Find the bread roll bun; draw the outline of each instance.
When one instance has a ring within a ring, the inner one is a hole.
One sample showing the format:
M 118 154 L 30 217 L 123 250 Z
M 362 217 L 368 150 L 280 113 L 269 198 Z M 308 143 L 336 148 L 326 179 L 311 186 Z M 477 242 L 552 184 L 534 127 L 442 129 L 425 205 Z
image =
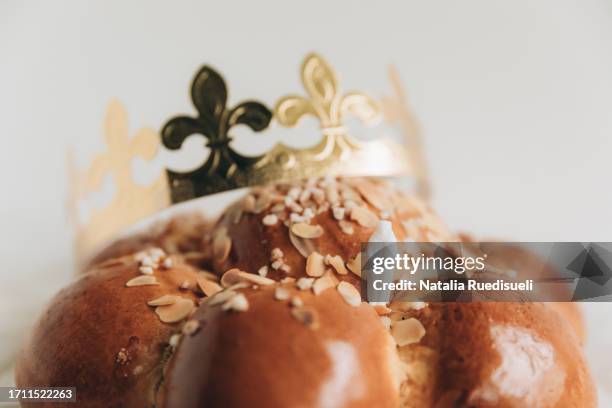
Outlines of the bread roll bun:
M 412 239 L 416 241 L 447 241 L 456 239 L 428 206 L 418 199 L 404 194 L 385 182 L 375 179 L 364 178 L 342 179 L 327 178 L 310 180 L 292 184 L 278 184 L 254 189 L 243 199 L 230 207 L 213 229 L 210 246 L 213 250 L 213 268 L 220 275 L 232 267 L 255 273 L 263 267 L 268 271 L 267 276 L 277 280 L 287 276 L 298 278 L 307 275 L 306 260 L 308 255 L 315 251 L 322 255 L 338 256 L 347 264 L 360 253 L 360 243 L 367 242 L 381 219 L 391 221 L 396 240 Z M 360 278 L 349 269 L 349 274 L 338 274 L 338 278 L 357 284 Z M 282 256 L 276 257 L 274 253 L 279 251 Z
M 392 333 L 408 321 L 418 321 L 424 329 L 424 335 L 418 340 L 397 348 L 407 377 L 401 388 L 402 407 L 596 407 L 596 391 L 581 350 L 579 340 L 570 323 L 546 303 L 512 303 L 489 302 L 485 303 L 432 303 L 418 310 L 394 311 L 390 316 Z
M 156 313 L 156 307 L 147 306 L 147 302 L 165 295 L 175 295 L 193 301 L 196 297 L 192 291 L 178 288 L 186 282 L 195 284 L 197 271 L 173 257 L 174 266 L 163 269 L 158 267 L 152 275 L 144 275 L 139 272 L 140 264 L 133 255 L 109 260 L 86 273 L 77 281 L 57 294 L 39 320 L 17 359 L 16 374 L 16 383 L 18 387 L 76 386 L 77 406 L 90 407 L 151 407 L 155 402 L 155 395 L 162 378 L 162 362 L 169 357 L 168 341 L 180 323 L 163 323 Z M 140 277 L 154 277 L 159 285 L 125 287 L 127 282 Z M 24 407 L 41 407 L 45 404 L 26 402 L 21 402 Z
M 293 284 L 275 285 L 236 289 L 234 297 L 243 296 L 242 302 L 234 302 L 241 307 L 227 308 L 233 298 L 224 295 L 231 291 L 221 292 L 202 305 L 193 317 L 199 324 L 200 330 L 184 337 L 168 369 L 166 388 L 166 406 L 186 408 L 194 407 L 238 407 L 257 406 L 273 408 L 278 407 L 397 407 L 399 402 L 398 385 L 398 363 L 394 344 L 373 308 L 364 303 L 352 306 L 332 287 L 315 296 L 310 290 L 299 290 Z
M 523 246 L 507 243 L 481 244 L 481 248 L 487 253 L 487 264 L 506 270 L 514 272 L 517 280 L 549 278 L 560 275 L 558 271 L 544 259 L 534 253 L 530 252 Z M 555 310 L 567 319 L 576 333 L 581 344 L 586 341 L 586 324 L 579 304 L 575 302 L 546 302 L 547 306 Z M 539 286 L 539 299 L 571 299 L 572 294 L 568 285 Z
M 167 221 L 160 221 L 144 232 L 133 234 L 110 243 L 94 256 L 86 265 L 81 272 L 85 272 L 93 266 L 107 260 L 127 255 L 150 248 L 159 247 L 169 254 L 180 254 L 185 261 L 198 267 L 209 268 L 210 253 L 203 244 L 204 239 L 210 232 L 211 222 L 200 213 L 192 212 L 174 216 Z

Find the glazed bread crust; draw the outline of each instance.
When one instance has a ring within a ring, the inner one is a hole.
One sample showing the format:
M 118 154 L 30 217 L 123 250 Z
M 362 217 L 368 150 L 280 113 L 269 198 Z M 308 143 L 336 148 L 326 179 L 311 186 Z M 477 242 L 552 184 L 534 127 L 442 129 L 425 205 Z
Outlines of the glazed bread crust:
M 556 303 L 395 303 L 375 306 L 360 302 L 359 244 L 369 240 L 381 220 L 389 222 L 396 240 L 435 241 L 458 241 L 428 206 L 378 180 L 321 180 L 256 188 L 244 199 L 229 207 L 209 235 L 207 228 L 189 228 L 185 218 L 181 229 L 137 237 L 98 256 L 98 263 L 72 285 L 58 294 L 38 323 L 17 362 L 17 386 L 76 386 L 79 406 L 92 407 L 244 407 L 476 407 L 596 407 L 596 393 L 581 348 L 585 330 L 577 305 Z M 160 285 L 125 287 L 131 279 L 152 274 L 137 254 L 116 258 L 119 254 L 163 244 L 165 239 L 177 245 L 165 247 L 175 261 L 152 273 Z M 146 303 L 165 295 L 190 299 L 200 306 L 174 322 L 163 323 L 158 309 Z M 512 266 L 520 273 L 531 273 L 531 254 L 512 251 L 498 255 L 502 263 L 519 257 L 523 263 Z M 187 258 L 192 253 L 205 254 L 195 263 Z M 211 265 L 211 274 L 190 265 Z M 296 224 L 307 225 L 294 233 Z
M 519 303 L 485 302 L 479 303 L 432 303 L 420 310 L 396 311 L 391 314 L 392 321 L 415 318 L 423 324 L 426 333 L 420 342 L 397 348 L 407 376 L 402 386 L 402 407 L 551 407 L 596 407 L 596 392 L 580 347 L 579 339 L 570 323 L 555 309 L 544 303 Z
M 196 298 L 191 292 L 179 290 L 179 285 L 186 280 L 195 282 L 196 271 L 187 265 L 178 263 L 174 268 L 156 274 L 160 285 L 126 287 L 126 282 L 135 277 L 140 276 L 138 262 L 131 257 L 123 257 L 108 261 L 85 274 L 77 281 L 57 294 L 44 314 L 40 318 L 17 360 L 16 383 L 18 387 L 74 386 L 77 390 L 77 405 L 84 407 L 153 407 L 156 390 L 162 379 L 162 362 L 167 356 L 169 338 L 177 329 L 177 325 L 162 323 L 151 307 L 147 306 L 147 302 L 166 294 L 172 294 L 190 298 Z M 62 406 L 62 404 L 25 403 L 23 407 Z
M 535 254 L 530 252 L 522 246 L 507 243 L 503 245 L 493 243 L 492 245 L 486 244 L 482 246 L 483 250 L 487 253 L 487 264 L 492 265 L 504 269 L 515 271 L 517 280 L 528 279 L 548 278 L 559 274 L 552 265 L 546 263 L 546 260 Z M 584 320 L 579 304 L 575 302 L 553 302 L 547 301 L 546 305 L 555 310 L 569 322 L 577 335 L 581 346 L 586 340 L 586 328 Z M 567 286 L 552 285 L 550 286 L 541 287 L 539 291 L 539 298 L 548 300 L 565 299 L 570 299 L 572 294 L 568 290 Z
M 308 291 L 299 290 L 293 285 L 282 285 L 289 293 L 290 299 L 275 299 L 275 289 L 281 285 L 273 285 L 257 289 L 239 289 L 248 301 L 248 310 L 241 312 L 223 310 L 221 305 L 210 306 L 205 302 L 192 317 L 200 323 L 201 330 L 191 336 L 185 336 L 169 368 L 166 389 L 168 407 L 236 407 L 257 406 L 273 408 L 288 407 L 345 406 L 356 407 L 397 407 L 399 402 L 397 370 L 398 364 L 393 341 L 372 307 L 364 303 L 357 307 L 348 305 L 335 290 L 329 289 L 317 296 Z M 303 321 L 293 315 L 298 309 L 311 312 L 313 321 Z M 291 306 L 291 298 L 300 298 L 302 306 Z

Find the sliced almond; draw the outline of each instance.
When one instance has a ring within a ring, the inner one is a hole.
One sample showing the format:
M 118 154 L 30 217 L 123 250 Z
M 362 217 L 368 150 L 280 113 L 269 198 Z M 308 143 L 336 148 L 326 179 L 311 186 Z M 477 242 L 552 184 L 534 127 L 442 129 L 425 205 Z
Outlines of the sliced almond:
M 249 194 L 243 199 L 242 203 L 242 207 L 243 211 L 248 212 L 254 212 L 255 206 L 255 201 L 256 201 L 254 196 L 250 194 Z
M 253 288 L 254 286 L 249 284 L 249 283 L 242 281 L 239 282 L 232 285 L 226 289 L 225 290 L 234 290 L 249 288 L 249 287 Z
M 151 285 L 159 285 L 159 283 L 154 276 L 150 275 L 143 275 L 131 279 L 124 285 L 127 287 L 146 286 Z
M 374 228 L 378 224 L 379 220 L 376 214 L 365 207 L 358 206 L 353 208 L 350 212 L 350 218 L 355 221 L 360 225 L 366 228 Z
M 198 286 L 207 297 L 210 297 L 223 290 L 222 286 L 215 282 L 205 278 L 198 276 L 196 279 Z
M 284 211 L 285 209 L 285 205 L 282 203 L 278 203 L 271 207 L 270 212 L 275 213 L 279 213 Z
M 324 274 L 325 270 L 324 257 L 319 253 L 315 251 L 308 256 L 306 263 L 306 272 L 308 276 L 315 277 L 320 277 Z
M 352 259 L 347 262 L 347 265 L 348 269 L 356 275 L 360 277 L 361 277 L 361 253 L 359 253 Z
M 167 323 L 173 323 L 178 322 L 186 318 L 190 315 L 194 308 L 194 303 L 191 299 L 183 298 L 179 298 L 176 302 L 170 305 L 162 306 L 158 306 L 155 311 L 159 317 L 162 322 Z
M 351 284 L 347 282 L 340 282 L 337 287 L 339 293 L 345 301 L 348 304 L 355 307 L 360 305 L 361 301 L 361 296 L 358 290 Z
M 319 205 L 323 203 L 325 201 L 326 195 L 325 191 L 321 189 L 317 188 L 314 188 L 310 190 L 313 198 L 315 202 Z
M 297 320 L 309 328 L 314 330 L 318 329 L 320 325 L 318 313 L 314 309 L 307 307 L 295 307 L 291 309 L 291 315 Z
M 179 296 L 171 295 L 164 295 L 160 297 L 147 302 L 148 306 L 162 306 L 174 304 L 180 298 Z
M 275 290 L 274 294 L 274 298 L 277 300 L 285 300 L 289 299 L 290 295 L 290 293 L 288 289 L 281 287 L 277 287 Z
M 351 187 L 349 186 L 343 186 L 341 190 L 341 194 L 342 198 L 346 201 L 360 201 L 361 199 L 360 195 Z
M 338 224 L 342 232 L 347 235 L 351 235 L 354 233 L 354 229 L 353 225 L 354 224 L 349 221 L 345 220 L 339 220 Z
M 227 229 L 224 227 L 222 227 L 218 230 L 217 230 L 214 236 L 212 244 L 213 246 L 213 254 L 217 261 L 221 262 L 225 261 L 228 257 L 231 249 L 231 240 L 227 235 Z
M 316 296 L 328 289 L 335 287 L 338 283 L 338 281 L 331 271 L 327 271 L 323 276 L 315 280 L 312 287 L 313 292 Z
M 341 275 L 345 275 L 348 274 L 348 271 L 341 256 L 339 255 L 333 256 L 327 255 L 325 259 L 326 264 L 330 265 L 334 268 L 337 273 Z
M 306 258 L 313 252 L 315 248 L 313 242 L 310 240 L 301 238 L 297 236 L 290 230 L 289 233 L 289 237 L 290 241 L 296 250 L 305 258 Z
M 238 271 L 238 277 L 239 281 L 244 281 L 252 283 L 259 285 L 272 285 L 276 282 L 274 280 L 258 275 L 242 271 Z
M 198 271 L 198 276 L 201 276 L 202 278 L 216 282 L 218 281 L 218 276 L 211 272 L 205 270 L 202 270 Z
M 308 224 L 301 222 L 303 223 L 298 223 L 291 226 L 291 231 L 297 236 L 302 238 L 309 239 L 317 238 L 323 235 L 324 229 L 319 225 L 314 225 Z
M 228 270 L 222 275 L 222 276 L 220 281 L 221 285 L 225 288 L 229 287 L 234 284 L 239 282 L 240 280 L 239 274 L 241 271 L 237 268 L 233 268 Z
M 425 334 L 427 332 L 420 321 L 415 318 L 409 318 L 409 319 L 397 321 L 392 324 L 391 333 L 397 345 L 401 347 L 407 345 L 419 342 Z
M 255 203 L 253 212 L 257 214 L 261 213 L 264 210 L 270 206 L 272 200 L 271 199 L 271 195 L 267 192 L 262 191 L 256 200 Z
M 226 311 L 232 311 L 243 312 L 248 310 L 249 306 L 247 298 L 242 293 L 238 293 L 231 297 L 223 304 L 222 309 Z
M 229 208 L 227 212 L 227 216 L 230 221 L 234 224 L 235 224 L 239 223 L 242 216 L 243 210 L 243 208 L 241 204 L 236 204 Z
M 200 324 L 197 320 L 193 319 L 188 321 L 183 325 L 182 329 L 182 333 L 185 335 L 192 335 L 198 332 L 200 328 Z
M 349 211 L 353 209 L 354 207 L 358 206 L 357 202 L 356 202 L 352 200 L 345 200 L 343 203 L 344 206 L 347 211 Z
M 354 186 L 361 195 L 373 206 L 379 210 L 387 210 L 389 207 L 389 201 L 387 195 L 384 190 L 372 183 L 363 179 L 359 179 L 359 181 L 353 183 Z
M 335 204 L 339 202 L 339 195 L 337 190 L 338 189 L 333 186 L 328 186 L 330 187 L 326 187 L 325 192 L 327 200 L 328 201 L 332 204 Z
M 213 295 L 206 303 L 210 306 L 215 306 L 221 304 L 225 302 L 236 294 L 236 292 L 232 290 L 228 289 L 226 289 Z

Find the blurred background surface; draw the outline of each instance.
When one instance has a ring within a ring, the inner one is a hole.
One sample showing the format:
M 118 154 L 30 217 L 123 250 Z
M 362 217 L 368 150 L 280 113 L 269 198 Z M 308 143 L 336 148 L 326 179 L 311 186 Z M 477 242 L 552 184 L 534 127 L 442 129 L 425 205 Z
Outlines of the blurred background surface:
M 357 87 L 377 94 L 389 63 L 397 65 L 421 125 L 433 183 L 433 204 L 453 229 L 472 232 L 475 236 L 540 241 L 610 241 L 612 234 L 612 159 L 612 0 L 543 0 L 394 1 L 360 2 L 312 0 L 305 2 L 268 1 L 216 2 L 85 1 L 59 2 L 0 0 L 0 183 L 2 187 L 0 255 L 3 265 L 0 275 L 0 364 L 6 369 L 22 335 L 48 298 L 73 277 L 71 232 L 66 225 L 65 199 L 67 191 L 65 156 L 68 145 L 74 145 L 83 164 L 102 148 L 101 122 L 108 100 L 116 97 L 128 107 L 131 131 L 144 126 L 160 127 L 171 114 L 192 111 L 187 94 L 187 85 L 199 65 L 209 62 L 222 71 L 231 84 L 230 102 L 256 96 L 271 104 L 280 94 L 300 90 L 296 75 L 301 59 L 311 49 L 322 53 L 342 75 L 346 88 Z M 612 304 L 585 305 L 590 332 L 588 355 L 600 385 L 600 406 L 612 406 L 612 374 L 610 353 L 612 330 L 608 317 Z M 8 384 L 12 377 L 6 373 L 0 383 Z

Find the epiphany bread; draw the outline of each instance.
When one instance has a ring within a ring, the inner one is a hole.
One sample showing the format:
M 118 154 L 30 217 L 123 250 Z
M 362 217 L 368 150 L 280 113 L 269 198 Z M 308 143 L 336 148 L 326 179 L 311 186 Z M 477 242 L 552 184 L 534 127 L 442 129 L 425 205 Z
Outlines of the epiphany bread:
M 210 232 L 199 238 L 189 227 L 189 246 L 177 245 L 173 254 L 150 246 L 164 239 L 164 232 L 150 239 L 134 239 L 134 254 L 108 253 L 73 285 L 58 294 L 36 326 L 17 361 L 17 386 L 76 386 L 79 406 L 174 407 L 379 407 L 505 407 L 595 407 L 595 390 L 580 347 L 584 324 L 574 304 L 563 307 L 550 303 L 394 303 L 376 306 L 361 302 L 359 291 L 360 243 L 369 241 L 381 219 L 391 222 L 393 236 L 375 237 L 381 240 L 449 241 L 457 239 L 427 205 L 394 189 L 390 184 L 370 179 L 327 179 L 255 188 L 243 199 L 228 208 Z M 184 254 L 199 252 L 210 255 L 200 263 L 210 265 L 210 273 L 188 264 Z

